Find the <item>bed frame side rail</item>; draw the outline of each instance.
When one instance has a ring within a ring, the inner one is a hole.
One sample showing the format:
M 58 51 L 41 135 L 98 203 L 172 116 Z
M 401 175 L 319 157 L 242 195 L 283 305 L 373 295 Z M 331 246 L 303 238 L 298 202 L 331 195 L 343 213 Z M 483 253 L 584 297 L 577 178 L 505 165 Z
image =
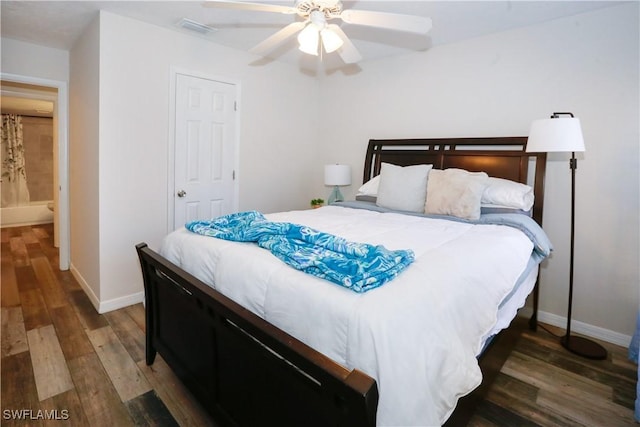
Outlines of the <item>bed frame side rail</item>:
M 146 363 L 151 366 L 158 352 L 185 385 L 216 421 L 224 425 L 337 426 L 375 426 L 378 392 L 375 380 L 358 370 L 350 371 L 265 321 L 170 262 L 152 250 L 143 242 L 135 247 L 141 263 L 145 292 L 146 324 Z

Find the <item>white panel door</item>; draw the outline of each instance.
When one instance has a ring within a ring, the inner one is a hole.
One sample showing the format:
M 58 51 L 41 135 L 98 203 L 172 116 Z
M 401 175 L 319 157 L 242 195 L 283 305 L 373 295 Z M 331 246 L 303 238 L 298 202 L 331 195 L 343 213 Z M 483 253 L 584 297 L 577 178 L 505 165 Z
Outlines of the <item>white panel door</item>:
M 234 189 L 235 172 L 234 168 L 236 144 L 236 85 L 182 74 L 176 74 L 176 98 L 175 145 L 174 162 L 175 166 L 174 183 L 174 229 L 182 226 L 187 222 L 198 219 L 208 219 L 232 212 L 235 194 Z

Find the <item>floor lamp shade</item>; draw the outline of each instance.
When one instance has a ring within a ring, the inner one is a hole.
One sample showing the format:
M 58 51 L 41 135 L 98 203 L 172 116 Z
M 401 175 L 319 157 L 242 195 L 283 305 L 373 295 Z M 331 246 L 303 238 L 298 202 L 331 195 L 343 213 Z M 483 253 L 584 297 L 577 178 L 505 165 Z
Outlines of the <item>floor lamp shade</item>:
M 340 186 L 346 186 L 351 184 L 351 168 L 349 165 L 337 164 L 333 164 L 329 165 L 325 165 L 324 174 L 324 181 L 325 185 L 334 187 L 328 201 L 329 204 L 338 201 L 343 201 L 344 199 L 339 189 Z
M 532 123 L 527 143 L 527 152 L 585 152 L 584 141 L 579 119 L 571 117 L 567 118 L 561 117 L 556 118 L 536 120 Z
M 585 152 L 585 146 L 579 119 L 575 118 L 572 113 L 554 113 L 550 119 L 536 120 L 532 123 L 525 151 L 532 152 L 571 152 L 570 166 L 571 174 L 571 213 L 570 246 L 569 287 L 566 334 L 561 338 L 561 343 L 567 350 L 584 357 L 594 359 L 604 359 L 608 356 L 606 349 L 594 341 L 578 336 L 571 335 L 571 324 L 574 275 L 575 210 L 575 178 L 577 163 L 574 152 Z

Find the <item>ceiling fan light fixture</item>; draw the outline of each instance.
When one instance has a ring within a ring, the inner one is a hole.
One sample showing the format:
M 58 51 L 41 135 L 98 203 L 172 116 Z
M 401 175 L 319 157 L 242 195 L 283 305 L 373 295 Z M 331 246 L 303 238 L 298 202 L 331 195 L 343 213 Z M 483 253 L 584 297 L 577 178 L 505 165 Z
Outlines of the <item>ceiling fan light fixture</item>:
M 319 32 L 316 26 L 312 24 L 309 24 L 299 33 L 297 38 L 299 43 L 299 50 L 305 53 L 316 56 L 318 55 Z
M 334 32 L 327 28 L 324 28 L 320 33 L 321 38 L 324 49 L 327 53 L 331 53 L 339 49 L 345 42 Z

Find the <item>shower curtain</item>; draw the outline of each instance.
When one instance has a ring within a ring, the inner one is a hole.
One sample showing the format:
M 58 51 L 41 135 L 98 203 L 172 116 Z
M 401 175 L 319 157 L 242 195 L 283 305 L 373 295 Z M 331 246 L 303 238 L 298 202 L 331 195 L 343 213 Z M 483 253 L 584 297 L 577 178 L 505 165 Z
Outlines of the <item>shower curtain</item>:
M 29 204 L 29 192 L 27 186 L 22 126 L 22 120 L 20 116 L 11 114 L 3 114 L 0 130 L 0 136 L 1 186 L 1 207 L 11 207 Z

